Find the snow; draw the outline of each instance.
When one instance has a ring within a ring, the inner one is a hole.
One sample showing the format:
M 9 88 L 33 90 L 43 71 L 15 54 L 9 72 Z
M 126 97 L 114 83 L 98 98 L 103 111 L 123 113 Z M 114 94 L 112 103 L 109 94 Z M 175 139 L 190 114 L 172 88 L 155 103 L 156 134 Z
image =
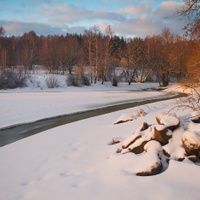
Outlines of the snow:
M 185 143 L 188 147 L 192 147 L 194 145 L 198 147 L 199 149 L 200 145 L 200 135 L 192 132 L 186 131 L 185 131 L 183 135 L 183 139 L 185 142 Z
M 126 114 L 123 114 L 113 123 L 116 124 L 124 122 L 131 121 L 136 117 L 131 113 L 124 113 Z
M 162 148 L 171 156 L 169 157 L 173 160 L 177 160 L 181 158 L 184 158 L 185 156 L 185 151 L 182 145 L 182 139 L 184 131 L 184 130 L 180 128 L 175 131 L 174 132 L 171 139 L 170 139 L 168 144 L 167 144 Z
M 198 111 L 193 111 L 192 113 L 191 111 L 192 118 L 196 119 L 196 118 L 200 117 L 200 112 Z
M 142 136 L 137 132 L 133 134 L 126 138 L 122 143 L 122 148 L 127 148 L 131 143 L 131 142 L 135 140 L 137 138 Z
M 115 124 L 124 123 L 122 122 L 132 121 L 138 118 L 139 117 L 144 116 L 146 114 L 144 110 L 142 109 L 138 110 L 134 112 L 130 113 L 125 113 L 120 116 L 114 123 Z
M 160 124 L 166 125 L 168 127 L 173 126 L 179 124 L 179 119 L 175 116 L 169 115 L 165 114 L 167 115 L 158 115 L 157 118 L 158 119 Z
M 142 132 L 140 132 L 140 134 L 142 137 L 137 140 L 135 141 L 137 142 L 135 142 L 128 147 L 128 148 L 130 151 L 134 149 L 135 147 L 139 146 L 144 142 L 149 140 L 153 138 L 154 134 L 154 132 L 152 128 L 153 127 L 149 127 L 148 129 Z
M 169 110 L 174 106 L 174 100 L 145 105 L 79 121 L 54 128 L 5 146 L 0 148 L 0 199 L 5 200 L 42 200 L 46 199 L 51 200 L 57 199 L 62 200 L 66 199 L 83 200 L 112 200 L 131 199 L 152 200 L 159 199 L 168 200 L 177 199 L 188 200 L 186 199 L 194 200 L 198 199 L 200 195 L 200 173 L 199 166 L 188 160 L 181 162 L 171 159 L 167 170 L 157 176 L 142 177 L 136 176 L 135 172 L 139 170 L 144 170 L 148 168 L 150 163 L 154 163 L 158 161 L 154 151 L 155 147 L 159 152 L 159 145 L 153 142 L 147 143 L 145 147 L 148 152 L 137 155 L 132 153 L 121 154 L 116 153 L 116 149 L 121 147 L 121 143 L 114 145 L 108 145 L 112 138 L 127 138 L 145 122 L 152 124 L 156 123 L 156 116 Z M 133 92 L 127 91 L 127 86 L 122 86 L 117 89 L 112 90 L 112 87 L 102 86 L 103 90 L 97 86 L 95 90 L 93 86 L 86 88 L 59 88 L 56 90 L 35 91 L 29 88 L 9 91 L 4 91 L 0 93 L 0 107 L 1 111 L 0 116 L 0 128 L 14 124 L 32 121 L 46 117 L 69 113 L 103 106 L 136 98 L 140 99 L 150 95 L 156 96 L 158 92 Z M 115 125 L 112 123 L 123 114 L 136 112 L 139 109 L 143 109 L 147 114 L 132 121 Z M 177 111 L 176 115 L 184 119 L 190 111 L 186 110 L 182 111 Z M 182 134 L 184 130 L 178 129 L 177 133 L 172 136 L 171 143 L 177 142 L 176 138 L 177 134 Z M 152 131 L 147 129 L 145 133 Z M 150 137 L 144 134 L 143 137 Z
M 156 127 L 155 128 L 159 131 L 166 129 L 168 127 L 165 125 L 156 125 Z
M 42 90 L 35 88 L 27 89 L 27 88 L 11 90 L 4 90 L 0 91 L 0 128 L 16 124 L 30 122 L 45 118 L 77 112 L 101 107 L 105 107 L 114 104 L 120 104 L 131 101 L 133 102 L 145 98 L 150 98 L 155 99 L 158 95 L 163 96 L 167 94 L 165 92 L 161 92 L 149 91 L 146 93 L 139 91 L 134 91 L 135 89 L 140 88 L 137 83 L 135 88 L 135 86 L 127 87 L 127 85 L 123 84 L 118 88 L 114 88 L 109 85 L 105 85 L 97 84 L 98 85 L 80 88 L 76 88 L 72 87 L 52 89 L 53 90 L 47 89 Z
M 156 130 L 161 131 L 167 128 L 167 126 L 165 125 L 157 125 L 155 126 Z M 170 130 L 168 130 L 166 134 L 166 135 L 170 136 L 174 133 Z
M 188 124 L 188 131 L 193 132 L 200 135 L 200 124 L 195 123 L 191 122 Z
M 161 151 L 161 146 L 159 142 L 152 140 L 153 141 L 149 141 L 144 147 L 145 152 L 146 151 L 150 151 L 150 150 L 158 152 Z

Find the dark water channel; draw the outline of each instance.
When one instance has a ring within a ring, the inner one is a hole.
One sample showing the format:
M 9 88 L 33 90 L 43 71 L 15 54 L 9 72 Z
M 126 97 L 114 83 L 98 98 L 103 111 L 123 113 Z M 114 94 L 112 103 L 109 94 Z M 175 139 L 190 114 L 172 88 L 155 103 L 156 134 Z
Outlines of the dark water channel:
M 0 147 L 1 147 L 14 142 L 21 139 L 25 138 L 49 129 L 62 125 L 81 120 L 113 112 L 138 106 L 150 103 L 167 100 L 170 99 L 182 97 L 185 94 L 175 94 L 169 93 L 165 95 L 156 97 L 158 98 L 151 98 L 153 97 L 137 100 L 133 100 L 127 101 L 123 103 L 122 102 L 114 105 L 109 105 L 105 107 L 97 108 L 86 111 L 83 111 L 64 115 L 48 118 L 25 124 L 15 125 L 11 127 L 1 128 L 0 131 Z

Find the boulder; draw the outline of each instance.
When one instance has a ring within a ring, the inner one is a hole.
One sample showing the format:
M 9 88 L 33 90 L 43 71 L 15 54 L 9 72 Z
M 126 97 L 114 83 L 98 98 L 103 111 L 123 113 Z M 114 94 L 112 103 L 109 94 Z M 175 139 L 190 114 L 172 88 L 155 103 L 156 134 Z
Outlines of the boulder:
M 155 165 L 151 166 L 151 169 L 147 171 L 145 171 L 137 172 L 136 175 L 141 176 L 147 176 L 156 175 L 160 173 L 161 173 L 162 169 L 162 163 L 160 162 L 156 162 Z
M 161 161 L 162 153 L 162 147 L 159 142 L 152 140 L 151 139 L 144 147 L 145 155 L 149 155 L 146 157 L 150 157 L 148 159 L 150 166 L 148 167 L 144 167 L 144 169 L 140 171 L 137 172 L 136 175 L 141 176 L 146 176 L 155 175 L 161 173 L 163 166 Z
M 149 142 L 149 140 L 147 141 L 142 141 L 138 146 L 130 147 L 128 148 L 130 152 L 132 152 L 136 154 L 139 154 L 143 152 L 144 150 L 144 146 L 145 146 L 147 142 Z
M 157 117 L 156 115 L 156 119 L 158 123 L 158 124 L 163 125 L 164 125 L 169 129 L 172 131 L 173 131 L 179 127 L 180 123 L 180 121 L 176 116 L 172 115 L 158 115 Z
M 189 155 L 197 155 L 195 156 L 199 157 L 200 147 L 200 134 L 195 133 L 193 132 L 185 131 L 182 138 L 182 143 L 185 150 L 188 156 Z
M 180 127 L 180 120 L 174 115 L 158 115 L 156 118 L 158 125 L 149 125 L 145 122 L 135 130 L 134 134 L 131 135 L 122 142 L 120 148 L 116 151 L 123 154 L 132 152 L 136 154 L 140 154 L 139 156 L 133 155 L 138 159 L 135 163 L 133 171 L 139 176 L 149 176 L 158 174 L 166 170 L 171 160 L 183 161 L 184 159 L 188 159 L 194 162 L 200 162 L 200 123 L 197 123 L 197 121 L 192 122 L 192 121 L 188 124 L 187 131 L 185 126 Z M 193 113 L 193 120 L 200 118 L 200 115 Z M 115 139 L 111 143 L 116 143 L 119 141 Z
M 149 127 L 149 125 L 145 122 L 144 122 L 140 130 L 141 131 L 147 130 Z
M 198 157 L 195 155 L 189 155 L 188 158 L 190 160 L 193 162 L 197 162 L 198 161 Z
M 136 154 L 142 153 L 144 150 L 144 146 L 145 144 L 153 139 L 154 132 L 152 128 L 153 127 L 150 127 L 144 131 L 141 131 L 140 133 L 141 137 L 139 138 L 132 144 L 128 147 L 129 151 L 130 151 Z
M 185 150 L 182 145 L 182 138 L 184 130 L 185 129 L 182 128 L 175 130 L 173 133 L 172 137 L 167 144 L 163 146 L 163 151 L 164 155 L 168 156 L 171 160 L 175 160 L 180 161 L 184 160 L 185 158 L 186 153 Z
M 200 123 L 200 118 L 194 118 L 191 120 L 195 123 Z
M 200 112 L 198 111 L 193 111 L 192 113 L 192 117 L 191 118 L 192 122 L 196 123 L 200 123 Z
M 119 143 L 123 141 L 122 140 L 121 138 L 112 138 L 112 141 L 108 144 L 110 145 L 114 145 Z
M 133 114 L 131 113 L 124 113 L 126 114 L 122 114 L 114 123 L 114 124 L 118 124 L 126 122 L 131 121 L 135 118 Z
M 132 144 L 137 140 L 142 137 L 141 136 L 141 135 L 137 133 L 135 133 L 133 134 L 123 141 L 122 146 L 123 149 L 128 147 Z
M 169 130 L 168 129 L 165 125 L 157 125 L 156 127 L 155 125 L 154 132 L 154 139 L 159 142 L 160 142 L 161 145 L 166 145 L 172 137 L 172 132 Z
M 188 125 L 188 131 L 193 132 L 200 135 L 200 124 L 198 123 L 190 122 Z

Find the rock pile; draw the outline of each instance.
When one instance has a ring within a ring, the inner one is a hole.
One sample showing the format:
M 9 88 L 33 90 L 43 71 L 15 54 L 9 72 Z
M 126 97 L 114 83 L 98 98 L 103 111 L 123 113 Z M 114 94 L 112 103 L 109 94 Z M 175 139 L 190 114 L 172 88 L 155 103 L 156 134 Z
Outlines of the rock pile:
M 155 118 L 158 124 L 154 125 L 150 125 L 145 122 L 142 126 L 137 129 L 134 133 L 127 138 L 122 141 L 119 141 L 120 145 L 116 153 L 127 154 L 125 153 L 143 154 L 147 154 L 151 161 L 148 168 L 138 170 L 135 175 L 144 176 L 155 175 L 160 173 L 166 169 L 170 160 L 173 159 L 178 161 L 182 161 L 186 158 L 194 162 L 198 162 L 200 159 L 200 121 L 198 121 L 199 117 L 189 123 L 186 131 L 181 124 L 179 118 L 175 115 L 160 115 Z

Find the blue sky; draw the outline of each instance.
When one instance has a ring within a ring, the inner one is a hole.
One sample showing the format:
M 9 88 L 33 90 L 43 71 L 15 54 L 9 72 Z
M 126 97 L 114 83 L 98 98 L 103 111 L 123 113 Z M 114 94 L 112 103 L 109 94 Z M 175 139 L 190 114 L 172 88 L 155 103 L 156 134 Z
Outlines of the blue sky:
M 177 34 L 181 33 L 181 29 L 183 26 L 184 22 L 176 18 L 166 18 L 173 14 L 178 7 L 182 6 L 182 0 L 159 0 L 155 1 L 151 0 L 140 0 L 142 1 L 134 0 L 82 0 L 78 1 L 74 0 L 24 0 L 0 0 L 0 26 L 3 26 L 7 35 L 21 35 L 25 32 L 33 30 L 39 35 L 75 33 L 84 33 L 84 31 L 96 25 L 103 31 L 107 25 L 111 26 L 115 34 L 126 37 L 133 37 L 135 36 L 144 37 L 148 35 L 160 34 L 163 28 L 168 27 L 172 32 Z

